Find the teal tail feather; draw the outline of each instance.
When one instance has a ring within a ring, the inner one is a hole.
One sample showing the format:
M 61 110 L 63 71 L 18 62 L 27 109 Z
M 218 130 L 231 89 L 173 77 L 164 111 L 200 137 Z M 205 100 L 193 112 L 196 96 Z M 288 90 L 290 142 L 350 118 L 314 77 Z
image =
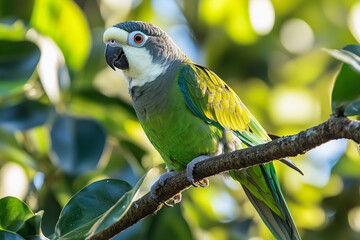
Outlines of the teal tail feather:
M 284 198 L 277 180 L 273 163 L 266 163 L 238 171 L 230 171 L 230 175 L 236 180 L 240 182 L 247 196 L 268 228 L 277 240 L 299 240 L 301 239 L 293 219 Z M 265 130 L 261 126 L 251 114 L 249 125 L 249 131 L 236 132 L 237 135 L 242 142 L 248 147 L 253 146 L 271 141 Z M 302 174 L 301 170 L 289 159 L 285 158 L 280 161 Z
M 239 171 L 233 171 L 229 173 L 234 179 L 240 182 L 247 196 L 268 228 L 277 240 L 300 240 L 301 238 L 285 201 L 279 185 L 276 179 L 274 168 L 272 163 L 253 167 Z M 262 179 L 259 183 L 260 171 L 266 184 L 266 188 L 264 185 L 264 181 Z

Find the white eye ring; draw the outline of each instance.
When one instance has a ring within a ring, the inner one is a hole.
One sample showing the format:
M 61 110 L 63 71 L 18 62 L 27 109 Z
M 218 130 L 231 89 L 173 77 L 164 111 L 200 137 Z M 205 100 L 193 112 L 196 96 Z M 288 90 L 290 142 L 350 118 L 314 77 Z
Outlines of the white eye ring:
M 129 36 L 128 41 L 129 45 L 136 47 L 141 47 L 146 43 L 148 36 L 143 33 L 140 31 L 134 31 L 129 34 Z

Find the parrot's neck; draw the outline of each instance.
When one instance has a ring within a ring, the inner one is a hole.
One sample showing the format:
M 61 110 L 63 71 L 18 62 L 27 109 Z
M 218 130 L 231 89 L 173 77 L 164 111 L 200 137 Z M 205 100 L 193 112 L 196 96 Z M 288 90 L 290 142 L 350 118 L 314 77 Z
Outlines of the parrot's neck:
M 129 93 L 132 99 L 133 105 L 136 112 L 138 116 L 139 120 L 143 120 L 154 115 L 160 114 L 167 108 L 168 104 L 169 96 L 175 80 L 176 75 L 180 65 L 180 62 L 174 62 L 170 64 L 166 71 L 155 78 L 154 80 L 146 82 L 143 86 L 135 86 L 129 87 Z
M 156 79 L 167 70 L 169 64 L 163 63 L 154 63 L 152 57 L 148 54 L 129 54 L 129 56 L 136 56 L 134 57 L 128 57 L 129 65 L 131 66 L 129 69 L 123 70 L 123 73 L 127 82 L 130 91 L 133 87 L 141 87 L 148 83 L 153 81 Z M 138 49 L 132 49 L 133 51 Z

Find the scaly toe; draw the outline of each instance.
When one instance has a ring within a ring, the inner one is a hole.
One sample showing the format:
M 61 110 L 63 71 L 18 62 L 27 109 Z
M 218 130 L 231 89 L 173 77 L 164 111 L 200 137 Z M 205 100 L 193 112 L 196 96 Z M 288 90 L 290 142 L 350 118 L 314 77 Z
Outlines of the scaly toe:
M 150 193 L 152 199 L 158 204 L 163 204 L 168 207 L 173 207 L 172 205 L 165 202 L 160 201 L 158 198 L 157 193 L 158 189 L 165 185 L 167 179 L 177 174 L 177 172 L 171 171 L 167 172 L 166 172 L 160 176 L 159 180 L 158 180 L 151 186 Z
M 193 176 L 193 172 L 196 164 L 209 158 L 211 157 L 204 155 L 203 155 L 194 159 L 189 163 L 187 164 L 186 173 L 188 181 L 193 185 L 191 186 L 198 187 L 205 187 L 209 185 L 209 181 L 204 179 L 204 183 L 198 182 L 200 183 L 195 183 Z
M 157 181 L 151 186 L 150 191 L 151 198 L 158 204 L 161 204 L 161 201 L 159 201 L 157 195 L 157 191 L 159 187 L 160 183 L 159 185 L 159 181 Z

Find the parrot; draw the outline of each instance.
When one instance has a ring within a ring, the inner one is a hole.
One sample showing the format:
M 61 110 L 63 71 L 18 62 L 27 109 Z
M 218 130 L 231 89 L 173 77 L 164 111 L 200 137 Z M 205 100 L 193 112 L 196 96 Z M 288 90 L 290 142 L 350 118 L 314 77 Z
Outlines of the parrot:
M 126 21 L 114 25 L 105 30 L 103 37 L 105 45 L 105 58 L 108 65 L 114 70 L 121 70 L 127 83 L 129 94 L 132 100 L 132 104 L 143 130 L 154 147 L 160 154 L 164 161 L 168 171 L 160 177 L 159 184 L 164 185 L 168 177 L 174 173 L 185 170 L 191 185 L 204 187 L 208 185 L 208 179 L 195 183 L 192 173 L 197 163 L 221 154 L 269 142 L 271 138 L 242 102 L 232 88 L 207 67 L 192 62 L 173 41 L 167 33 L 160 28 L 150 23 L 139 21 Z M 276 239 L 285 240 L 301 238 L 281 190 L 272 162 L 254 166 L 245 169 L 228 171 L 231 177 L 240 183 L 245 193 L 268 228 Z M 303 174 L 290 159 L 281 159 L 283 163 Z M 156 202 L 155 189 L 151 187 L 151 195 Z

